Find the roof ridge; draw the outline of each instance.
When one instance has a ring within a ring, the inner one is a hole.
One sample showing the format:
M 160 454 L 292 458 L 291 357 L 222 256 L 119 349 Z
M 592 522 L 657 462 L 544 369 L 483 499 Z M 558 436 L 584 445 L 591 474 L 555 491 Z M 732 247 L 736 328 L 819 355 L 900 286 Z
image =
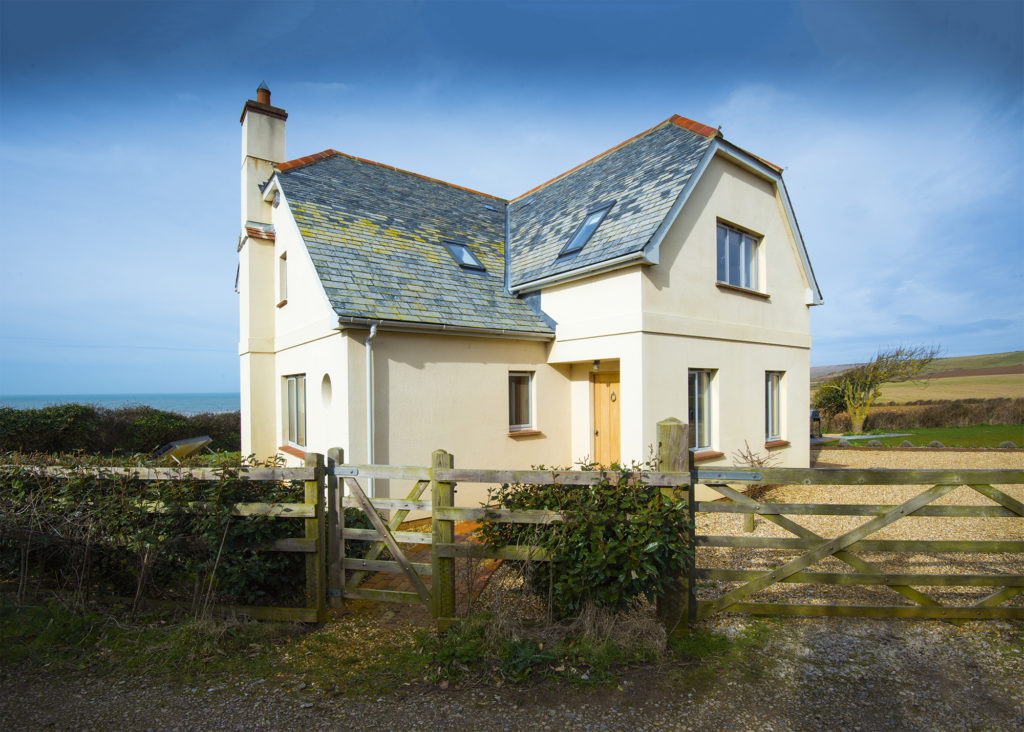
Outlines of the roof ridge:
M 705 137 L 711 137 L 719 134 L 717 130 L 708 126 L 678 115 L 673 116 L 648 129 L 641 132 L 610 148 L 568 170 L 513 198 L 509 202 L 515 202 L 562 178 L 631 143 L 671 123 Z
M 456 184 L 375 161 L 340 152 L 334 149 L 328 149 L 321 152 L 280 163 L 275 164 L 275 169 L 280 172 L 286 172 L 325 159 L 336 156 L 372 165 L 399 173 L 412 176 L 476 195 L 487 197 L 503 203 L 509 203 L 506 199 Z

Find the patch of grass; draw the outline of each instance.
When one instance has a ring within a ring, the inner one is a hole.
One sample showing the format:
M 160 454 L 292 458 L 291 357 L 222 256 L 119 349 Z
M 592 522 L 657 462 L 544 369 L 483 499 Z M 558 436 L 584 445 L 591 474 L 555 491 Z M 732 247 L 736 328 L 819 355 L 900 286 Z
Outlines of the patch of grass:
M 294 632 L 293 626 L 287 624 L 247 622 L 224 620 L 200 620 L 163 613 L 143 614 L 132 620 L 118 617 L 116 610 L 97 606 L 83 610 L 52 601 L 38 606 L 3 606 L 0 612 L 0 664 L 10 667 L 45 667 L 55 670 L 93 668 L 101 672 L 119 670 L 172 678 L 197 675 L 215 675 L 235 670 L 240 658 L 251 660 L 257 658 L 251 651 L 272 644 Z M 251 668 L 255 673 L 271 667 L 265 663 L 262 669 Z
M 669 640 L 669 647 L 677 664 L 665 676 L 672 686 L 700 686 L 715 682 L 725 674 L 738 672 L 744 679 L 756 679 L 772 661 L 770 654 L 766 653 L 773 629 L 778 623 L 777 619 L 746 618 L 742 621 L 743 629 L 731 636 L 703 628 L 694 628 L 688 633 L 674 635 Z
M 898 446 L 905 440 L 910 441 L 915 446 L 926 446 L 933 441 L 941 442 L 945 447 L 998 447 L 1003 441 L 1011 441 L 1020 447 L 1024 447 L 1024 425 L 983 425 L 943 428 L 915 428 L 899 431 L 911 434 L 904 437 L 878 438 L 883 446 Z M 864 446 L 865 440 L 853 441 L 854 445 Z M 879 431 L 872 431 L 874 435 Z

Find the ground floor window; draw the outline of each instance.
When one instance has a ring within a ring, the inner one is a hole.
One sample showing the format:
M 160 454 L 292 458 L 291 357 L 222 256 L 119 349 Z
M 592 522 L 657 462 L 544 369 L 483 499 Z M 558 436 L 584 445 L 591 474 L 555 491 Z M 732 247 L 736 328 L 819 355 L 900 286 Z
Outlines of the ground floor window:
M 532 411 L 532 372 L 509 372 L 509 432 L 528 430 L 533 428 Z
M 782 440 L 781 433 L 781 404 L 780 400 L 782 372 L 770 372 L 765 373 L 765 441 Z
M 713 371 L 701 369 L 691 369 L 689 373 L 688 400 L 689 447 L 699 449 L 706 449 L 711 447 L 711 426 L 712 414 L 711 387 Z
M 286 398 L 287 402 L 286 419 L 286 435 L 288 443 L 301 447 L 306 446 L 306 380 L 304 374 L 286 376 Z

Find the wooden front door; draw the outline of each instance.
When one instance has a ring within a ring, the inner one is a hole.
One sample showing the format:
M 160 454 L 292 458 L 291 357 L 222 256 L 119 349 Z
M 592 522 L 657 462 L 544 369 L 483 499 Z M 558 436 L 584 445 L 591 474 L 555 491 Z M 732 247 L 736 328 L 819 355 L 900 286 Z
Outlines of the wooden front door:
M 594 424 L 593 451 L 593 461 L 606 466 L 620 461 L 620 387 L 618 372 L 594 373 L 592 384 Z

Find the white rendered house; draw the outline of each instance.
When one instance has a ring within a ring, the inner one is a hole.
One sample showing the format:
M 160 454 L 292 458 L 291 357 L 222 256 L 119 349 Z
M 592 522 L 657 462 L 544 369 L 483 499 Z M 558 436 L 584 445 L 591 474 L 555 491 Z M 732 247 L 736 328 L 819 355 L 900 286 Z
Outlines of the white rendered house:
M 778 168 L 731 144 L 710 127 L 676 116 L 510 201 L 330 150 L 286 162 L 284 111 L 270 105 L 270 91 L 263 85 L 242 112 L 242 206 L 239 266 L 243 453 L 264 456 L 344 448 L 347 461 L 426 465 L 432 449 L 448 449 L 462 467 L 566 466 L 585 460 L 607 464 L 645 459 L 654 443 L 657 421 L 673 416 L 689 422 L 692 446 L 701 465 L 732 464 L 743 445 L 780 455 L 779 465 L 808 465 L 809 307 L 823 302 Z

